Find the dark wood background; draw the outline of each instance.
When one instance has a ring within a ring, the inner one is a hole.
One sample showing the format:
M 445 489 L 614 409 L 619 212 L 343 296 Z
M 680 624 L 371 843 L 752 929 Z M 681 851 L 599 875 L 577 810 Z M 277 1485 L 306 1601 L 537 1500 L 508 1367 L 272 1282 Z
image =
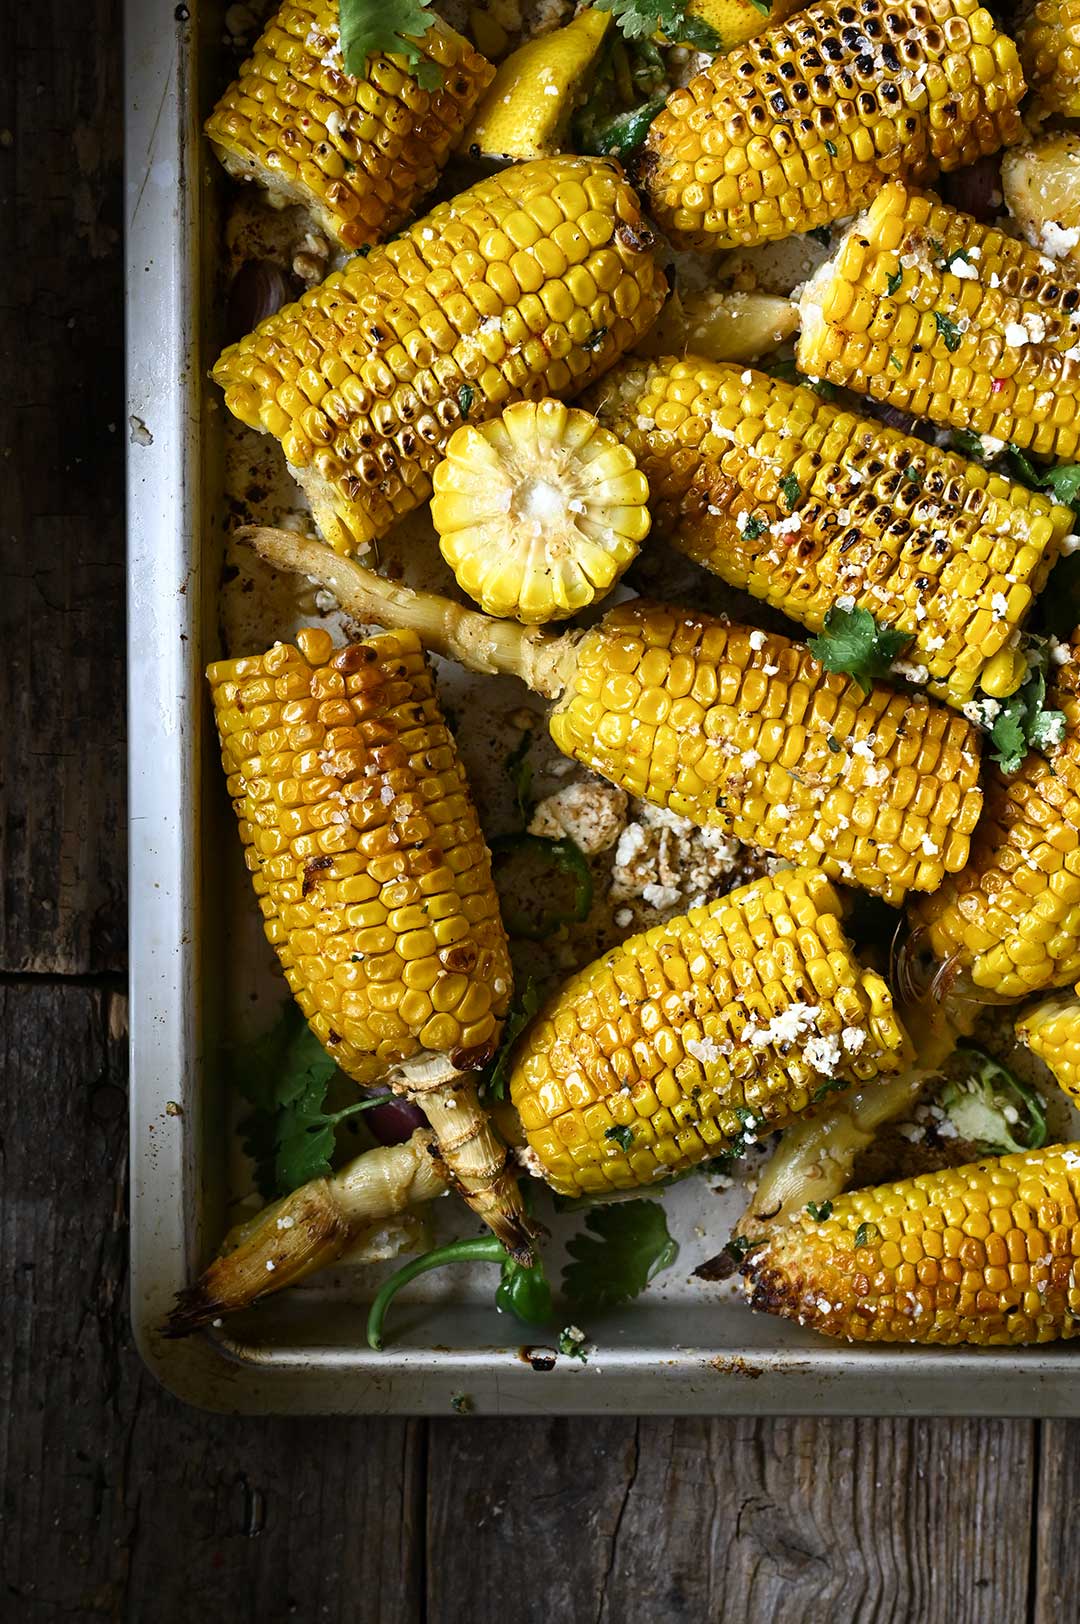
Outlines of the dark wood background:
M 0 1286 L 0 1621 L 122 1620 L 137 1624 L 280 1624 L 299 1621 L 647 1624 L 705 1620 L 1056 1624 L 1079 1614 L 1080 1546 L 1073 1513 L 1080 1462 L 1080 1425 L 1036 1422 L 760 1421 L 233 1420 L 191 1412 L 158 1389 L 131 1348 L 126 1301 L 123 471 L 127 428 L 122 379 L 121 29 L 118 0 L 0 0 L 0 895 Z

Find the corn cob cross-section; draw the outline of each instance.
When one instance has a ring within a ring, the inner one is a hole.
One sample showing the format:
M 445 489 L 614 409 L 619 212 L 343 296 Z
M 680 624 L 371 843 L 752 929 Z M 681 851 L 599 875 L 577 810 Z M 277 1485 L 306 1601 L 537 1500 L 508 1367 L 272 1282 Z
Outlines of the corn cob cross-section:
M 1011 645 L 1072 524 L 1071 510 L 968 462 L 823 401 L 814 392 L 755 372 L 689 357 L 623 362 L 592 389 L 587 403 L 632 451 L 650 484 L 655 527 L 681 551 L 729 583 L 771 603 L 815 632 L 839 598 L 850 598 L 880 623 L 910 633 L 909 665 L 924 665 L 932 692 L 960 707 L 980 688 L 999 699 L 1016 689 L 1026 674 L 1026 662 Z
M 902 6 L 883 0 L 824 0 L 723 56 L 672 96 L 649 130 L 643 170 L 654 216 L 679 246 L 715 248 L 777 239 L 820 226 L 866 206 L 887 177 L 903 173 L 925 181 L 941 169 L 958 168 L 1023 135 L 1017 107 L 1025 88 L 1015 47 L 976 0 L 914 0 Z
M 1036 1343 L 1075 1336 L 1080 1328 L 1080 1147 L 1060 1146 L 1003 1157 L 837 1197 L 824 1221 L 805 1213 L 772 1234 L 742 1265 L 751 1307 L 787 1317 L 825 1334 L 855 1341 L 991 1345 Z
M 973 984 L 1003 999 L 1016 999 L 1060 986 L 1080 973 L 1080 637 L 1047 696 L 1047 706 L 1065 713 L 1065 728 L 1060 742 L 1029 754 L 1017 773 L 1007 778 L 992 767 L 987 773 L 985 809 L 973 842 L 971 859 L 964 871 L 949 877 L 933 895 L 919 899 L 912 912 L 919 942 L 928 946 L 935 961 L 969 977 Z
M 278 644 L 264 655 L 217 662 L 208 671 L 228 782 L 265 928 L 310 1027 L 343 1070 L 362 1084 L 385 1078 L 419 1098 L 436 1133 L 441 1154 L 475 1208 L 509 1244 L 520 1248 L 526 1231 L 503 1151 L 477 1106 L 474 1086 L 461 1075 L 482 1065 L 494 1051 L 511 992 L 511 970 L 485 845 L 451 736 L 442 719 L 419 639 L 405 630 L 333 651 L 328 633 L 305 630 L 294 646 Z
M 847 386 L 919 416 L 1067 460 L 1080 448 L 1080 284 L 1074 267 L 1051 262 L 1023 242 L 961 214 L 930 194 L 920 195 L 895 182 L 883 188 L 869 209 L 847 232 L 835 254 L 809 279 L 800 301 L 802 325 L 796 360 L 803 373 Z
M 555 702 L 548 721 L 558 749 L 644 800 L 801 864 L 817 864 L 829 874 L 899 903 L 909 890 L 932 890 L 965 865 L 981 805 L 978 734 L 968 719 L 924 699 L 875 684 L 865 696 L 854 679 L 827 673 L 806 648 L 777 635 L 638 600 L 611 610 L 591 629 L 557 637 L 507 621 L 494 621 L 437 596 L 409 591 L 291 532 L 256 530 L 245 533 L 269 563 L 316 578 L 362 621 L 414 625 L 428 646 L 480 671 L 513 673 Z
M 1080 989 L 1055 993 L 1025 1011 L 1016 1022 L 1016 1035 L 1047 1067 L 1057 1082 L 1075 1103 L 1080 1104 Z
M 1037 116 L 1057 115 L 1069 119 L 1080 118 L 1080 0 L 1035 0 L 1035 4 L 1025 8 L 1017 37 L 1024 74 L 1032 93 L 1033 110 Z
M 573 977 L 542 1010 L 518 1052 L 509 1091 L 545 1180 L 565 1196 L 637 1187 L 768 1132 L 808 1106 L 830 1078 L 851 1082 L 898 1068 L 906 1044 L 883 979 L 858 965 L 841 928 L 839 896 L 820 870 L 794 870 L 754 882 L 703 908 L 630 940 Z
M 399 56 L 379 54 L 370 59 L 362 79 L 346 74 L 341 56 L 337 0 L 311 0 L 306 4 L 286 4 L 275 13 L 206 124 L 207 135 L 227 170 L 239 179 L 260 181 L 276 203 L 302 203 L 338 245 L 352 250 L 381 241 L 410 217 L 421 198 L 431 190 L 495 69 L 455 32 L 436 19 L 417 43 L 426 67 L 435 69 L 441 81 L 437 89 L 420 88 L 416 69 Z
M 512 401 L 570 394 L 596 378 L 642 335 L 656 315 L 667 291 L 636 196 L 613 159 L 544 159 L 507 170 L 437 207 L 396 240 L 350 263 L 224 352 L 213 370 L 230 410 L 243 422 L 277 437 L 328 541 L 345 553 L 378 537 L 430 495 L 430 477 L 455 427 L 488 418 Z

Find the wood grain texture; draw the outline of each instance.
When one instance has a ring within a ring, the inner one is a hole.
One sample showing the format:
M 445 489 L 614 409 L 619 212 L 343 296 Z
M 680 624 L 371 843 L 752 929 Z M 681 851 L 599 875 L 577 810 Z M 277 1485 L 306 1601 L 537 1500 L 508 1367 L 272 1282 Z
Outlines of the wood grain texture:
M 433 1423 L 429 1451 L 428 1621 L 449 1624 L 464 1615 L 466 1595 L 471 1617 L 497 1618 L 500 1594 L 514 1596 L 514 1617 L 528 1624 L 555 1619 L 584 1624 L 677 1624 L 736 1619 L 762 1624 L 841 1619 L 857 1624 L 983 1624 L 989 1616 L 1017 1624 L 1026 1617 L 1034 1423 L 651 1419 L 635 1421 Z
M 1080 1544 L 1073 1510 L 1080 1473 L 1080 1422 L 1072 1421 L 1042 1422 L 1034 1531 L 1035 1561 L 1032 1588 L 1031 1624 L 1062 1624 L 1063 1620 L 1075 1619 L 1080 1609 Z

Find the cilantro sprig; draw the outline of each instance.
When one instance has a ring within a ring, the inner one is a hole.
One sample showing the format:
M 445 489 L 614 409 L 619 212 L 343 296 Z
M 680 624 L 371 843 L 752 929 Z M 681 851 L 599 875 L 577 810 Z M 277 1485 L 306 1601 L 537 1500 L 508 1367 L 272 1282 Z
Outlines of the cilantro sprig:
M 623 35 L 630 40 L 649 38 L 658 33 L 671 43 L 689 45 L 698 50 L 716 52 L 722 49 L 721 36 L 702 19 L 687 15 L 687 5 L 679 0 L 593 0 L 598 9 L 610 12 Z
M 422 89 L 435 90 L 442 84 L 441 68 L 423 53 L 418 44 L 436 20 L 429 8 L 430 0 L 339 0 L 339 33 L 345 72 L 355 78 L 364 78 L 371 56 L 382 53 L 403 56 L 414 71 L 417 82 Z
M 501 1100 L 505 1098 L 510 1072 L 511 1055 L 517 1040 L 540 1008 L 540 996 L 533 979 L 528 977 L 520 993 L 516 994 L 505 1019 L 499 1048 L 493 1059 L 481 1074 L 478 1087 L 482 1097 Z
M 1066 723 L 1064 712 L 1045 708 L 1047 650 L 1035 645 L 1037 658 L 1025 682 L 1015 694 L 1001 703 L 990 728 L 991 757 L 1007 775 L 1019 769 L 1030 749 L 1048 749 L 1061 742 Z
M 809 639 L 809 647 L 816 659 L 830 672 L 849 675 L 857 681 L 864 693 L 868 693 L 874 680 L 887 675 L 894 661 L 911 641 L 909 633 L 879 627 L 869 611 L 860 607 L 849 609 L 834 607 L 826 616 L 822 635 Z
M 675 1263 L 679 1247 L 670 1234 L 662 1207 L 657 1202 L 641 1199 L 594 1208 L 586 1218 L 586 1231 L 572 1238 L 566 1248 L 572 1260 L 564 1267 L 562 1278 L 564 1292 L 572 1306 L 598 1310 L 616 1306 L 638 1296 L 655 1276 Z

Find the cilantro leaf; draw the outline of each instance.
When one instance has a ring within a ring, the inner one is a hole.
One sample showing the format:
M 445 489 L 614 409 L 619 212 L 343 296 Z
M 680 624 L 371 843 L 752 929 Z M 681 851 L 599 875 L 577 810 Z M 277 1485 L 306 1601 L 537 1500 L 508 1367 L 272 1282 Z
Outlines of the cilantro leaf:
M 766 521 L 762 517 L 750 515 L 746 517 L 746 521 L 740 533 L 744 540 L 751 541 L 758 539 L 768 528 Z
M 1046 651 L 1042 650 L 1026 681 L 1016 693 L 1002 702 L 990 728 L 992 758 L 1007 775 L 1019 770 L 1030 748 L 1046 749 L 1060 743 L 1066 723 L 1064 712 L 1044 709 L 1046 693 Z
M 961 429 L 951 431 L 952 449 L 972 461 L 982 464 L 986 458 L 986 452 L 981 437 L 969 430 Z
M 616 1142 L 624 1153 L 628 1153 L 634 1142 L 634 1134 L 633 1127 L 629 1125 L 612 1125 L 604 1130 L 604 1139 Z
M 373 55 L 383 53 L 404 57 L 421 88 L 431 90 L 438 88 L 443 81 L 439 65 L 423 54 L 418 44 L 436 19 L 428 8 L 429 0 L 339 0 L 339 32 L 345 72 L 358 80 L 365 77 L 368 62 Z
M 941 312 L 935 311 L 934 318 L 938 333 L 943 337 L 946 350 L 950 353 L 955 353 L 960 347 L 962 336 L 961 330 L 956 322 Z
M 801 498 L 802 493 L 798 477 L 793 473 L 788 473 L 780 483 L 781 492 L 789 508 L 794 509 Z
M 511 1054 L 519 1037 L 539 1009 L 540 997 L 533 980 L 528 977 L 520 994 L 516 994 L 504 1021 L 499 1047 L 494 1057 L 482 1073 L 478 1085 L 482 1097 L 500 1099 L 505 1099 L 509 1079 Z
M 714 29 L 700 18 L 688 18 L 686 4 L 676 0 L 593 0 L 598 9 L 610 12 L 620 30 L 628 40 L 649 38 L 660 32 L 669 42 L 688 44 L 700 50 L 717 51 L 721 48 L 721 39 Z
M 887 294 L 892 297 L 899 289 L 903 280 L 903 273 L 902 269 L 898 269 L 888 274 L 886 284 Z
M 570 1239 L 567 1246 L 572 1261 L 563 1268 L 563 1289 L 571 1303 L 599 1311 L 636 1298 L 658 1273 L 674 1264 L 679 1248 L 669 1233 L 663 1208 L 656 1202 L 641 1199 L 593 1208 L 586 1217 L 586 1231 Z
M 462 418 L 467 421 L 474 399 L 474 391 L 471 385 L 464 383 L 458 391 L 458 403 Z
M 826 1222 L 832 1213 L 833 1205 L 832 1200 L 826 1200 L 820 1204 L 813 1201 L 808 1202 L 805 1209 L 812 1219 L 818 1222 Z
M 858 607 L 849 610 L 833 607 L 825 618 L 823 634 L 808 640 L 811 652 L 827 671 L 850 675 L 858 682 L 864 693 L 868 693 L 874 679 L 887 675 L 893 662 L 911 640 L 909 633 L 879 627 L 868 610 Z
M 825 148 L 830 157 L 837 157 L 838 150 L 834 142 L 827 138 L 824 142 Z
M 1042 488 L 1051 493 L 1056 500 L 1066 505 L 1077 507 L 1080 503 L 1080 464 L 1064 465 L 1043 471 Z

